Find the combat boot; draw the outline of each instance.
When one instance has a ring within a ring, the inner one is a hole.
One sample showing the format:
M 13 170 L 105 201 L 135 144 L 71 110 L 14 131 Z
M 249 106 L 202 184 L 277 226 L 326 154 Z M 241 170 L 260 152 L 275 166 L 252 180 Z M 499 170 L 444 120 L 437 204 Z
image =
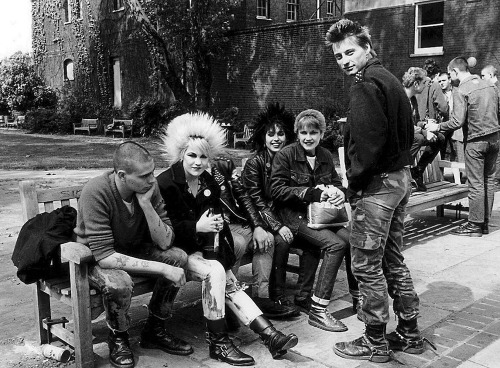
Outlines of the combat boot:
M 147 349 L 160 349 L 170 354 L 181 355 L 189 355 L 193 353 L 193 347 L 185 341 L 174 336 L 167 332 L 164 326 L 165 321 L 158 318 L 150 314 L 148 318 L 141 334 L 141 338 L 140 347 Z
M 382 363 L 390 361 L 393 357 L 393 353 L 389 349 L 387 341 L 385 338 L 385 332 L 386 324 L 380 325 L 366 325 L 365 334 L 355 340 L 347 342 L 339 342 L 334 345 L 334 350 L 335 354 L 347 359 L 363 360 L 367 360 L 378 363 Z
M 130 347 L 129 341 L 129 337 L 128 332 L 116 332 L 110 331 L 108 339 L 109 355 L 109 361 L 114 367 L 121 368 L 131 368 L 135 366 L 134 356 Z
M 287 350 L 297 345 L 298 339 L 295 334 L 284 335 L 282 332 L 278 331 L 266 317 L 261 315 L 251 322 L 249 327 L 260 336 L 262 340 L 274 359 L 276 359 L 287 353 Z
M 424 342 L 427 342 L 436 351 L 436 347 L 426 338 L 421 336 L 420 332 L 417 325 L 417 319 L 415 318 L 409 321 L 399 318 L 397 329 L 386 336 L 391 350 L 405 352 L 411 354 L 422 354 L 424 351 Z

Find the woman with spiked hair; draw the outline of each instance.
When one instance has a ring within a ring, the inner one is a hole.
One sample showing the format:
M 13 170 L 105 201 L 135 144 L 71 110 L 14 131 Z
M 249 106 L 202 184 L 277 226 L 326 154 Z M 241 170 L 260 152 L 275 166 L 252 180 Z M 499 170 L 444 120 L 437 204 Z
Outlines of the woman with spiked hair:
M 209 166 L 209 161 L 223 152 L 225 143 L 223 129 L 210 115 L 199 113 L 188 113 L 173 119 L 163 132 L 163 149 L 170 163 L 171 167 L 159 175 L 157 179 L 166 209 L 174 227 L 175 244 L 188 253 L 187 279 L 202 281 L 202 305 L 207 328 L 207 338 L 211 357 L 233 365 L 251 365 L 255 363 L 252 357 L 240 351 L 229 338 L 225 318 L 225 304 L 229 307 L 243 323 L 259 334 L 274 358 L 280 357 L 290 348 L 296 345 L 299 339 L 293 334 L 286 336 L 276 329 L 239 285 L 231 270 L 235 260 L 231 233 L 221 214 L 220 195 L 220 188 L 216 181 L 206 170 Z

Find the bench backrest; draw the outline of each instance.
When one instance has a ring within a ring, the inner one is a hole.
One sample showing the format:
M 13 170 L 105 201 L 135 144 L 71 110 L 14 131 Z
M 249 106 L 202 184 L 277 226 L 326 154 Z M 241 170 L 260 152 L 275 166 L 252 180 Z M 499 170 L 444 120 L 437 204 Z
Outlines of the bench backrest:
M 76 201 L 79 199 L 83 185 L 48 189 L 36 189 L 35 182 L 30 180 L 22 181 L 19 184 L 23 216 L 23 220 L 26 221 L 34 217 L 41 212 L 50 212 L 57 208 L 70 204 L 72 200 Z
M 82 121 L 81 125 L 84 127 L 90 126 L 91 127 L 97 127 L 98 123 L 98 119 L 82 119 Z
M 117 119 L 113 119 L 113 126 L 123 125 L 126 129 L 128 129 L 132 128 L 133 122 L 133 120 Z
M 243 134 L 243 138 L 250 138 L 252 136 L 254 129 L 250 128 L 247 124 L 244 125 Z

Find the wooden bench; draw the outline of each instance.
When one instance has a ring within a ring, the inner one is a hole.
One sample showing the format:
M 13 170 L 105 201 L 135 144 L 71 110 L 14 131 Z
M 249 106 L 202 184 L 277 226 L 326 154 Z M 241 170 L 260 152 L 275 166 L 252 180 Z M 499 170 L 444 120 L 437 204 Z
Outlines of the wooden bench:
M 78 131 L 82 131 L 87 132 L 89 136 L 90 135 L 92 130 L 93 131 L 98 132 L 99 128 L 99 123 L 98 119 L 82 119 L 81 123 L 74 123 L 73 126 L 73 130 L 75 135 L 77 130 Z
M 128 134 L 129 132 L 129 137 L 132 137 L 133 129 L 133 120 L 113 119 L 113 123 L 108 126 L 104 126 L 104 135 L 106 136 L 107 133 L 110 132 L 113 134 L 113 138 L 115 133 L 117 133 L 121 134 L 124 139 L 127 132 Z
M 92 326 L 91 321 L 99 316 L 104 310 L 100 292 L 89 285 L 88 274 L 88 264 L 94 260 L 89 248 L 82 244 L 74 242 L 61 244 L 61 259 L 55 261 L 56 265 L 60 263 L 60 276 L 49 280 L 39 280 L 34 285 L 34 300 L 35 320 L 38 331 L 38 339 L 41 344 L 47 343 L 55 336 L 67 344 L 73 347 L 75 351 L 75 362 L 77 368 L 90 368 L 94 367 Z M 41 190 L 36 188 L 34 181 L 22 181 L 19 185 L 24 221 L 36 216 L 42 207 L 42 212 L 50 212 L 59 206 L 70 205 L 76 208 L 76 202 L 80 196 L 82 186 L 75 186 Z M 51 299 L 59 301 L 71 307 L 72 315 L 68 324 L 50 324 L 59 318 L 54 318 L 51 313 Z M 156 278 L 133 277 L 134 285 L 133 296 L 141 295 L 152 291 Z
M 424 183 L 428 190 L 424 192 L 414 192 L 411 196 L 406 208 L 406 214 L 413 213 L 436 207 L 437 216 L 444 216 L 444 210 L 449 203 L 462 199 L 467 198 L 469 189 L 467 185 L 461 184 L 460 179 L 460 172 L 465 166 L 461 163 L 457 163 L 441 160 L 439 153 L 430 165 L 428 165 L 423 175 Z M 338 149 L 341 168 L 340 173 L 342 176 L 344 186 L 347 182 L 344 156 L 344 146 Z M 453 174 L 454 182 L 445 181 L 442 170 L 446 167 L 450 168 Z M 423 149 L 417 154 L 417 161 L 423 151 Z
M 234 140 L 233 143 L 233 148 L 236 148 L 237 143 L 239 142 L 243 142 L 245 146 L 252 135 L 254 129 L 251 128 L 246 124 L 245 123 L 243 132 L 237 132 L 233 133 Z
M 8 117 L 5 117 L 6 121 L 5 122 L 5 126 L 8 128 L 21 128 L 25 121 L 25 116 L 18 116 L 12 120 L 9 120 Z

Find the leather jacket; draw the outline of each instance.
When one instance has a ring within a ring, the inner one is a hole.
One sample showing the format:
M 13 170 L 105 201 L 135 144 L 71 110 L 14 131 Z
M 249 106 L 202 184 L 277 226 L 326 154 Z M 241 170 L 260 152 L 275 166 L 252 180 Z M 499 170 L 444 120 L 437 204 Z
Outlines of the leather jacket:
M 261 227 L 276 234 L 279 230 L 284 226 L 274 207 L 271 195 L 271 189 L 270 182 L 272 166 L 272 159 L 266 148 L 266 150 L 257 153 L 246 162 L 244 169 L 242 173 L 241 180 L 250 200 L 261 217 Z
M 307 205 L 311 202 L 319 202 L 322 191 L 314 188 L 319 184 L 332 185 L 342 190 L 345 194 L 345 188 L 343 188 L 341 179 L 335 169 L 332 153 L 319 145 L 316 149 L 316 160 L 314 169 L 311 169 L 308 163 L 305 152 L 301 145 L 297 142 L 284 148 L 275 155 L 272 166 L 271 185 L 271 194 L 278 212 L 286 226 L 290 228 L 295 235 L 299 226 L 303 221 L 307 220 Z
M 225 211 L 224 212 L 229 218 L 229 223 L 249 224 L 253 229 L 264 224 L 253 204 L 246 191 L 236 170 L 235 164 L 231 159 L 221 158 L 215 158 L 212 162 L 212 175 L 219 185 L 221 190 L 220 201 Z

